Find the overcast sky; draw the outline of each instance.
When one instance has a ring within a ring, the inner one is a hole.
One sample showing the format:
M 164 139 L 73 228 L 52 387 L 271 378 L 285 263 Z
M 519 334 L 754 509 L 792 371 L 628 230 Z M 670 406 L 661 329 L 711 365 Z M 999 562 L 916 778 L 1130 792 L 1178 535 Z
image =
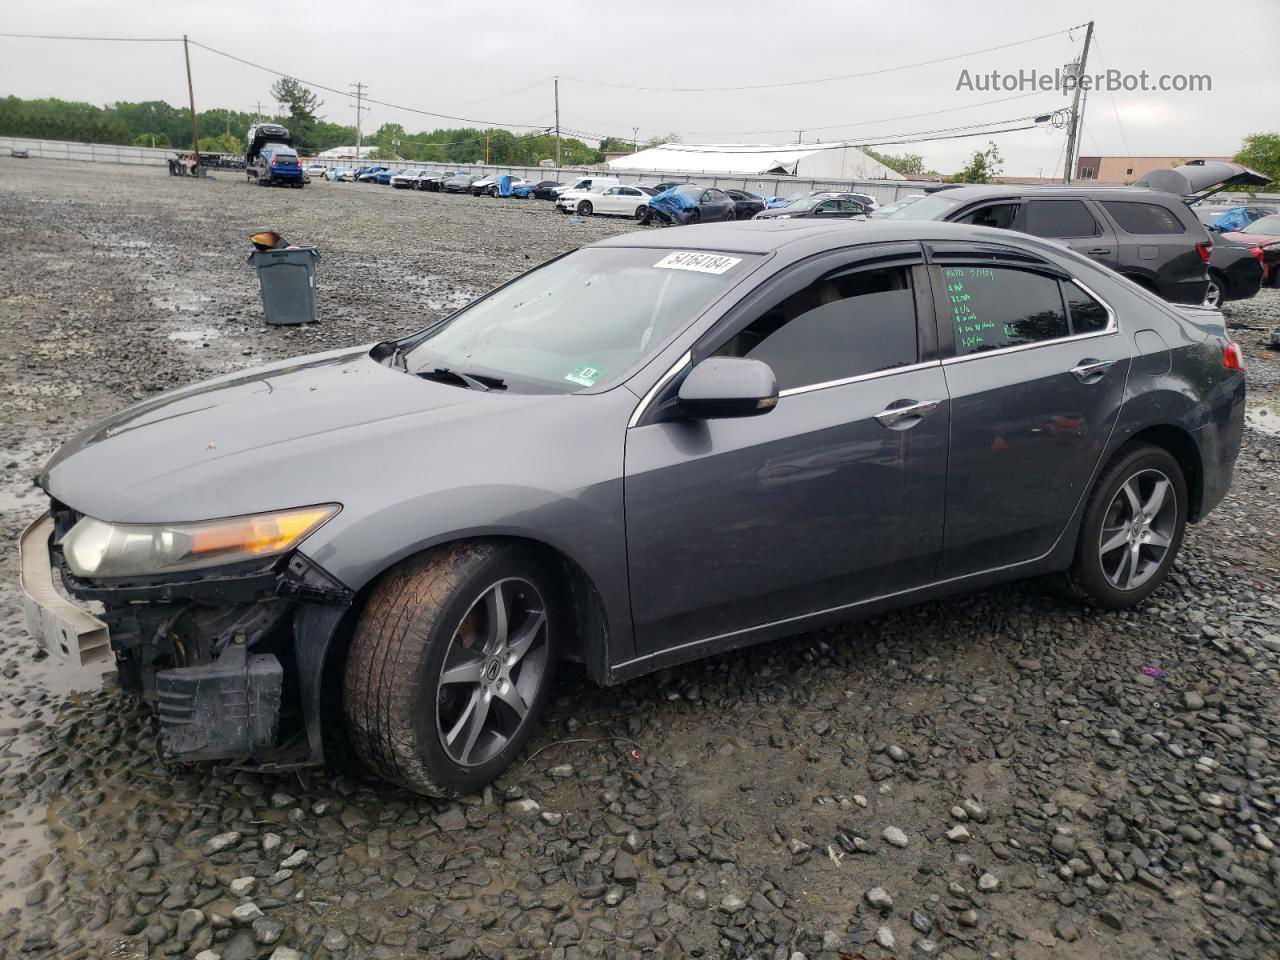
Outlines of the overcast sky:
M 296 2 L 48 0 L 6 4 L 3 31 L 150 36 L 182 35 L 309 81 L 341 89 L 362 80 L 376 99 L 496 125 L 553 123 L 552 75 L 560 74 L 561 127 L 616 136 L 678 134 L 685 143 L 793 143 L 800 129 L 806 141 L 897 139 L 943 128 L 1022 118 L 1068 106 L 1068 95 L 1049 91 L 991 104 L 1027 91 L 956 90 L 961 73 L 1052 71 L 1079 55 L 1085 30 L 1057 33 L 1092 18 L 1097 22 L 1087 72 L 1110 68 L 1130 73 L 1210 75 L 1211 92 L 1089 94 L 1081 153 L 1112 155 L 1231 155 L 1247 133 L 1280 127 L 1279 0 L 1234 0 L 1220 7 L 1197 0 L 1058 4 L 1020 0 L 917 0 L 908 4 L 843 0 L 695 0 L 676 9 L 573 0 L 534 3 Z M 39 41 L 0 38 L 0 94 L 105 102 L 159 99 L 187 103 L 181 45 Z M 272 75 L 193 47 L 196 108 L 267 106 Z M 1041 128 L 996 136 L 1009 175 L 1060 173 L 1065 138 L 1062 130 Z M 762 89 L 682 92 L 614 88 L 604 83 L 649 87 L 729 87 L 787 83 L 873 71 L 990 48 L 1049 33 L 1054 36 L 933 65 L 861 77 Z M 987 137 L 885 146 L 887 152 L 917 152 L 942 173 L 956 170 Z M 412 132 L 457 122 L 374 104 L 365 129 L 396 121 Z M 354 110 L 346 97 L 321 91 L 323 117 L 353 123 Z

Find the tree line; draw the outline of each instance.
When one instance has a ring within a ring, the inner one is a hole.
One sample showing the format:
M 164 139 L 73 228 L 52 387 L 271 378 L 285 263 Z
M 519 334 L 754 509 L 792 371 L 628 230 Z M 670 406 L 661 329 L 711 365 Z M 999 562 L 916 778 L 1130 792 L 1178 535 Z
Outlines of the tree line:
M 190 150 L 192 130 L 190 109 L 159 101 L 111 103 L 103 106 L 50 98 L 29 100 L 11 96 L 0 99 L 0 135 L 79 142 L 143 146 Z M 363 143 L 374 148 L 374 159 L 451 163 L 489 163 L 497 165 L 536 165 L 539 160 L 555 158 L 555 136 L 549 129 L 519 134 L 500 128 L 455 127 L 410 132 L 398 123 L 386 123 L 364 134 Z M 249 127 L 256 122 L 274 122 L 286 126 L 300 152 L 310 155 L 335 147 L 355 145 L 357 137 L 355 126 L 328 122 L 317 115 L 322 104 L 311 91 L 295 81 L 284 78 L 272 86 L 271 96 L 284 111 L 268 116 L 221 108 L 197 111 L 201 153 L 243 153 Z M 562 163 L 575 166 L 603 161 L 605 151 L 631 151 L 631 139 L 605 138 L 597 147 L 567 135 L 561 139 Z M 635 144 L 639 148 L 676 139 L 669 136 Z

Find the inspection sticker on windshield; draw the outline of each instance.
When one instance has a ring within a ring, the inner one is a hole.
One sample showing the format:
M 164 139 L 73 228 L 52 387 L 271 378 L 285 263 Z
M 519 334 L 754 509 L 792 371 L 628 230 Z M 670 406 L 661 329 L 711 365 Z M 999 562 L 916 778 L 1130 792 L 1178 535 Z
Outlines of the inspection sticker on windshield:
M 604 368 L 599 368 L 583 365 L 566 374 L 563 379 L 586 387 L 594 386 L 607 372 Z
M 699 252 L 679 251 L 670 253 L 653 266 L 657 268 L 687 270 L 719 275 L 724 273 L 740 262 L 742 258 Z

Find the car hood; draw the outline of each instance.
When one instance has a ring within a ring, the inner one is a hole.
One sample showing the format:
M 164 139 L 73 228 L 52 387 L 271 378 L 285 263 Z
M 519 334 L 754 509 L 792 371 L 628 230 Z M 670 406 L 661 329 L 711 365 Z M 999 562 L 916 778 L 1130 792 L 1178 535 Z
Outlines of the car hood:
M 756 218 L 761 219 L 773 218 L 784 215 L 791 216 L 797 216 L 807 211 L 798 211 L 785 207 L 781 207 L 769 208 L 767 207 L 756 214 Z
M 1269 183 L 1271 178 L 1234 162 L 1210 160 L 1194 160 L 1175 168 L 1154 170 L 1137 181 L 1135 185 L 1177 194 L 1189 199 L 1202 199 L 1229 186 L 1242 185 L 1260 186 Z
M 176 522 L 242 514 L 339 499 L 349 491 L 333 490 L 327 475 L 337 460 L 376 464 L 413 435 L 412 443 L 424 444 L 424 427 L 469 421 L 447 432 L 454 436 L 474 435 L 478 427 L 470 421 L 492 417 L 497 427 L 519 409 L 565 398 L 560 395 L 526 395 L 476 391 L 424 380 L 374 361 L 365 347 L 284 361 L 179 389 L 131 406 L 88 427 L 57 450 L 37 482 L 54 498 L 90 516 L 113 522 Z M 370 466 L 370 476 L 389 466 Z

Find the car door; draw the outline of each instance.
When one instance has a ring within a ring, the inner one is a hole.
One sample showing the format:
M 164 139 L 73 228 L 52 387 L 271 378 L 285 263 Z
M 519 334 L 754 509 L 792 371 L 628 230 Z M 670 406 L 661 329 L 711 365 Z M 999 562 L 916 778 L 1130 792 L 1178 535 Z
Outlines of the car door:
M 607 188 L 592 198 L 596 213 L 615 214 L 619 212 L 619 193 L 622 188 L 617 186 Z
M 1086 200 L 1074 198 L 1027 199 L 1013 228 L 1035 236 L 1054 239 L 1112 269 L 1118 267 L 1117 241 L 1109 222 Z
M 616 212 L 620 215 L 634 216 L 636 208 L 647 205 L 647 197 L 636 187 L 623 186 L 618 188 Z
M 951 406 L 951 436 L 944 547 L 939 577 L 945 579 L 1033 559 L 1046 553 L 1055 543 L 1087 489 L 1117 420 L 1130 362 L 1130 347 L 1118 332 L 1115 314 L 1090 291 L 1055 266 L 1024 253 L 987 245 L 938 242 L 930 245 L 942 360 Z
M 941 545 L 949 415 L 944 380 L 934 341 L 933 307 L 918 243 L 898 243 L 827 255 L 788 270 L 747 297 L 697 343 L 681 372 L 709 356 L 744 356 L 770 363 L 781 391 L 776 407 L 766 415 L 746 419 L 664 420 L 683 375 L 676 374 L 627 434 L 624 488 L 629 566 L 638 653 L 647 653 L 743 631 L 927 583 L 933 578 Z
M 1203 301 L 1207 285 L 1207 262 L 1198 254 L 1197 243 L 1209 241 L 1208 233 L 1198 226 L 1193 234 L 1177 215 L 1161 203 L 1118 197 L 1101 201 L 1100 205 L 1108 218 L 1113 221 L 1118 241 L 1118 270 L 1148 285 L 1160 295 L 1173 301 L 1198 304 Z
M 819 203 L 808 213 L 802 216 L 817 218 L 828 218 L 838 216 L 839 212 L 838 202 L 835 198 L 825 200 Z

